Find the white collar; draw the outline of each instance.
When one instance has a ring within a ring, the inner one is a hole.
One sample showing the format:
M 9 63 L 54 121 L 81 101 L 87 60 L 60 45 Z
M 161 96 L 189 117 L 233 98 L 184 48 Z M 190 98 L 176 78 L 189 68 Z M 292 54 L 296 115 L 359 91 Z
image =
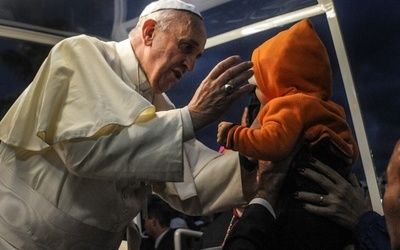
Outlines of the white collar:
M 130 39 L 128 38 L 116 44 L 116 49 L 121 61 L 123 69 L 124 69 L 132 83 L 135 85 L 135 88 L 140 88 L 140 93 L 143 93 L 152 89 L 145 74 L 140 67 L 136 56 L 130 42 Z

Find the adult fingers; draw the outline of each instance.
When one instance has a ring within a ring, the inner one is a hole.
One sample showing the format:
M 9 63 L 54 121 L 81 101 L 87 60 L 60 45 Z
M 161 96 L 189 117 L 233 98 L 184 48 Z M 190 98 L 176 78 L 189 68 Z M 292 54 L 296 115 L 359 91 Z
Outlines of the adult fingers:
M 208 75 L 209 78 L 216 79 L 222 74 L 226 72 L 226 70 L 238 63 L 241 61 L 240 57 L 236 55 L 227 58 L 224 60 L 220 62 L 212 69 Z
M 303 205 L 303 208 L 307 211 L 317 215 L 326 216 L 330 217 L 332 213 L 331 211 L 332 209 L 328 206 L 322 206 L 309 203 L 307 203 Z
M 336 185 L 331 179 L 326 177 L 325 175 L 314 170 L 310 168 L 305 168 L 303 169 L 299 169 L 299 173 L 312 181 L 313 181 L 323 188 L 329 193 L 329 192 L 333 192 L 335 189 L 335 185 Z
M 248 61 L 240 62 L 240 56 L 231 56 L 217 64 L 209 74 L 206 79 L 205 84 L 214 84 L 220 88 L 231 100 L 236 100 L 254 89 L 253 85 L 248 83 L 244 84 L 253 75 L 252 66 L 252 62 Z M 228 90 L 226 89 L 226 85 L 231 88 Z
M 364 197 L 365 195 L 365 190 L 363 189 L 358 181 L 357 177 L 352 173 L 350 173 L 347 178 L 349 183 L 350 183 L 353 188 L 353 190 L 357 193 L 359 197 Z
M 228 95 L 234 100 L 238 100 L 239 99 L 246 94 L 250 92 L 254 89 L 254 85 L 248 83 L 241 86 L 238 88 L 235 87 L 235 89 L 233 93 Z M 254 73 L 251 72 L 251 75 L 245 77 L 248 79 L 247 77 L 252 77 L 250 76 Z M 237 83 L 240 84 L 247 80 L 244 80 L 244 81 Z
M 331 206 L 330 196 L 328 195 L 323 195 L 301 191 L 297 193 L 296 194 L 296 199 L 303 201 L 303 208 L 307 211 L 317 215 L 326 216 L 330 217 L 333 213 L 334 211 L 332 207 Z
M 250 70 L 252 66 L 252 61 L 246 61 L 239 63 L 241 59 L 239 56 L 231 56 L 217 64 L 211 71 L 208 76 L 208 78 L 213 79 L 218 79 L 220 85 L 222 88 L 225 84 L 229 84 L 236 88 L 244 82 L 248 80 L 254 73 Z
M 350 173 L 348 176 L 347 180 L 348 180 L 350 184 L 354 187 L 360 187 L 360 185 L 356 176 L 354 175 L 356 174 Z
M 308 192 L 304 191 L 300 191 L 295 194 L 295 198 L 301 200 L 302 200 L 308 203 L 320 206 L 326 206 L 330 204 L 330 199 L 329 195 L 325 195 L 321 194 Z
M 244 95 L 255 88 L 250 84 L 246 84 L 238 88 L 239 84 L 246 82 L 254 73 L 250 70 L 252 63 L 250 62 L 244 62 L 237 64 L 241 59 L 237 56 L 232 56 L 218 63 L 209 74 L 201 83 L 188 105 L 188 108 L 190 112 L 194 131 L 196 132 L 213 122 L 223 115 L 229 108 L 232 104 Z M 229 88 L 225 88 L 226 84 Z

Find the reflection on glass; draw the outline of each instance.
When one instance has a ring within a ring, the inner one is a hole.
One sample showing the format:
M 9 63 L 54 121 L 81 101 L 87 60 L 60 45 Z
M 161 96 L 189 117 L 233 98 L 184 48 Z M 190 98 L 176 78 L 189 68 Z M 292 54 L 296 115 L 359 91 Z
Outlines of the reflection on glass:
M 317 4 L 317 0 L 271 0 L 267 1 L 263 0 L 252 0 L 248 1 L 238 0 L 232 0 L 218 7 L 203 12 L 202 14 L 204 18 L 209 38 L 210 37 L 222 33 L 263 20 L 281 15 L 286 13 Z
M 30 28 L 35 27 L 53 29 L 56 34 L 59 31 L 63 31 L 77 33 L 83 33 L 108 38 L 110 36 L 114 18 L 114 1 L 82 0 L 57 1 L 51 0 L 2 0 L 0 3 L 0 23 L 4 23 L 4 20 L 8 21 L 12 21 L 14 26 L 25 28 L 24 24 L 30 25 Z
M 8 109 L 20 94 L 32 80 L 40 66 L 50 50 L 51 46 L 32 43 L 23 41 L 4 38 L 0 38 L 0 76 L 1 74 L 0 83 L 0 118 L 2 118 Z
M 105 1 L 91 0 L 73 0 L 65 1 L 43 0 L 0 0 L 0 24 L 6 21 L 11 22 L 15 26 L 26 28 L 25 24 L 30 25 L 30 29 L 40 30 L 42 28 L 50 29 L 58 34 L 62 31 L 72 33 L 84 33 L 90 35 L 111 39 L 113 31 L 113 25 L 126 27 L 122 23 L 135 20 L 146 5 L 152 1 L 124 0 Z M 267 1 L 263 0 L 232 0 L 220 5 L 216 8 L 202 11 L 209 36 L 218 34 L 268 18 L 273 17 L 309 6 L 317 4 L 317 0 L 271 0 Z M 117 40 L 122 39 L 119 37 L 113 37 Z M 115 24 L 113 20 L 118 20 Z M 207 5 L 202 3 L 199 5 Z

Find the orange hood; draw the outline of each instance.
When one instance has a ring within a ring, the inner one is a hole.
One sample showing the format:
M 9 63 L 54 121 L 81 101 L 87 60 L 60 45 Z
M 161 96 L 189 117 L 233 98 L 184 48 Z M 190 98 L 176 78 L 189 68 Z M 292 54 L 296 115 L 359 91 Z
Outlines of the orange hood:
M 302 93 L 316 97 L 323 100 L 328 100 L 332 94 L 332 75 L 329 58 L 325 47 L 315 31 L 310 20 L 306 19 L 297 23 L 287 30 L 281 32 L 265 42 L 260 46 L 254 50 L 252 57 L 253 67 L 254 73 L 258 86 L 265 96 L 270 100 L 274 98 L 284 96 L 289 94 Z

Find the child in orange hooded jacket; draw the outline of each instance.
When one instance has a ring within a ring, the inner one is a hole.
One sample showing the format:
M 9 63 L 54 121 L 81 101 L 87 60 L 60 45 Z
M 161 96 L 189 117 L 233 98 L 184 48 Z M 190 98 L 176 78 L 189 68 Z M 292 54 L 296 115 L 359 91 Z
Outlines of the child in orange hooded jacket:
M 261 126 L 260 130 L 234 124 L 229 122 L 220 122 L 218 129 L 217 141 L 220 145 L 239 152 L 244 156 L 261 160 L 276 161 L 284 159 L 295 147 L 297 142 L 302 138 L 312 146 L 324 138 L 329 137 L 330 142 L 339 149 L 349 165 L 353 164 L 358 157 L 358 149 L 346 120 L 345 114 L 341 106 L 329 100 L 332 94 L 332 76 L 328 54 L 325 47 L 315 31 L 311 22 L 307 19 L 297 23 L 287 30 L 282 32 L 265 42 L 253 51 L 252 59 L 254 75 L 250 82 L 255 80 L 256 94 L 261 103 L 261 107 L 257 118 Z
M 351 240 L 351 232 L 331 221 L 327 218 L 311 214 L 303 209 L 301 203 L 295 197 L 294 193 L 300 190 L 320 193 L 319 205 L 323 206 L 322 200 L 326 191 L 316 184 L 299 176 L 296 169 L 308 167 L 309 157 L 314 157 L 335 169 L 340 174 L 345 177 L 358 156 L 358 147 L 348 126 L 343 108 L 330 100 L 332 93 L 332 74 L 328 55 L 325 47 L 315 31 L 311 22 L 308 19 L 301 21 L 270 39 L 254 50 L 252 57 L 254 77 L 248 81 L 253 81 L 256 86 L 255 92 L 261 104 L 257 119 L 260 124 L 259 129 L 242 126 L 227 122 L 220 122 L 218 129 L 218 143 L 228 149 L 239 151 L 242 165 L 246 168 L 246 157 L 269 161 L 278 161 L 286 158 L 295 148 L 299 141 L 305 142 L 287 175 L 276 204 L 277 222 L 279 226 L 280 249 L 327 249 L 332 250 L 343 249 Z

